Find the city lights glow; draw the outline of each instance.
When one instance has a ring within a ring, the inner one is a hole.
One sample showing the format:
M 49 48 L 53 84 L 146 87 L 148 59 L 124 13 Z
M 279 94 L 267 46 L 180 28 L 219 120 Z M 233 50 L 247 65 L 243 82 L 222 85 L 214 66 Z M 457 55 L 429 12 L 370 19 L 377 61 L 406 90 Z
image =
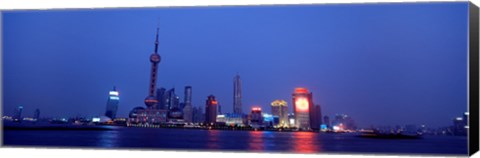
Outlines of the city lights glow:
M 295 91 L 295 93 L 308 93 L 308 90 L 305 88 L 296 88 Z
M 270 104 L 273 106 L 287 106 L 287 102 L 284 100 L 275 100 Z
M 259 107 L 252 107 L 252 111 L 261 111 L 261 108 Z
M 211 103 L 213 105 L 217 105 L 217 101 L 216 100 L 212 100 Z
M 113 100 L 119 100 L 119 97 L 115 96 L 110 96 L 110 99 Z
M 332 127 L 334 131 L 336 131 L 340 130 L 340 127 L 338 126 L 334 126 Z
M 100 122 L 100 118 L 96 117 L 98 118 L 92 118 L 92 122 Z
M 307 99 L 305 98 L 298 98 L 295 103 L 296 105 L 297 112 L 298 111 L 308 111 L 309 109 L 309 103 Z
M 119 92 L 117 91 L 111 91 L 110 90 L 109 95 L 114 96 L 119 96 Z

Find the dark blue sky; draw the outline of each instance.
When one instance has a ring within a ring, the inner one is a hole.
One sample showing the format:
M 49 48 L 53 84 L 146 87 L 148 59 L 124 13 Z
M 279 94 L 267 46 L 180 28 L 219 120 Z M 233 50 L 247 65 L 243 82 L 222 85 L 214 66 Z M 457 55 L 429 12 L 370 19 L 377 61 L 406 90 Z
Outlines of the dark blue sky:
M 147 94 L 150 67 L 149 56 L 154 50 L 155 28 L 160 17 L 160 44 L 159 53 L 162 57 L 157 85 L 169 88 L 175 87 L 178 95 L 183 98 L 183 87 L 190 84 L 193 88 L 193 105 L 203 107 L 207 96 L 211 94 L 216 96 L 224 112 L 231 112 L 233 100 L 233 77 L 238 71 L 243 82 L 243 110 L 248 111 L 252 105 L 260 105 L 270 113 L 269 103 L 275 99 L 286 99 L 291 107 L 291 94 L 295 87 L 305 87 L 313 92 L 314 103 L 321 104 L 324 116 L 343 112 L 353 117 L 360 126 L 383 125 L 425 124 L 435 127 L 451 124 L 451 119 L 462 114 L 467 110 L 467 16 L 468 2 L 450 3 L 356 4 L 293 6 L 195 7 L 134 9 L 103 9 L 24 11 L 7 11 L 3 13 L 3 92 L 4 96 L 3 108 L 4 114 L 11 115 L 16 106 L 24 105 L 24 116 L 31 116 L 36 108 L 40 108 L 42 116 L 60 117 L 71 116 L 92 116 L 104 114 L 109 90 L 115 85 L 121 93 L 119 116 L 125 117 L 133 107 L 144 106 L 143 101 Z

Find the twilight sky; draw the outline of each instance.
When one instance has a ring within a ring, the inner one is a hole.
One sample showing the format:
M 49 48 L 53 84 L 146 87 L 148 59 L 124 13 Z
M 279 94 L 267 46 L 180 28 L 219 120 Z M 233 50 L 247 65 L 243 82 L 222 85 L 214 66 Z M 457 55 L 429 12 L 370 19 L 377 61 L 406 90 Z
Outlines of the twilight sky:
M 233 77 L 238 71 L 243 83 L 243 109 L 245 113 L 255 104 L 270 112 L 269 103 L 276 99 L 286 99 L 292 111 L 291 94 L 295 87 L 305 87 L 313 92 L 314 102 L 321 105 L 324 115 L 343 113 L 349 115 L 362 127 L 373 125 L 389 125 L 422 124 L 433 127 L 450 125 L 454 117 L 462 115 L 467 109 L 467 2 L 449 3 L 356 4 L 328 5 L 199 7 L 125 9 L 45 10 L 39 11 L 3 11 L 3 113 L 12 116 L 15 106 L 24 105 L 24 116 L 32 116 L 35 109 L 40 108 L 42 117 L 95 116 L 104 114 L 109 90 L 115 85 L 120 92 L 119 116 L 124 118 L 133 107 L 144 106 L 143 99 L 147 96 L 150 66 L 149 57 L 154 48 L 155 28 L 160 17 L 160 40 L 159 53 L 162 57 L 157 84 L 167 88 L 174 88 L 183 101 L 184 86 L 191 85 L 193 89 L 193 105 L 203 107 L 207 96 L 211 94 L 216 96 L 224 112 L 233 112 Z

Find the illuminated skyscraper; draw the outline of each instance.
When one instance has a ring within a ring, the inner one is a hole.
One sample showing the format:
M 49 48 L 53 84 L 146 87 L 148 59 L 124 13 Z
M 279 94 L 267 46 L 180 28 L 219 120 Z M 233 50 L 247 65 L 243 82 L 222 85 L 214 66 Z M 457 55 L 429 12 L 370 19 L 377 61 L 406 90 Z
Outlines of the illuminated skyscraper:
M 166 89 L 162 87 L 160 88 L 158 88 L 156 92 L 156 97 L 158 102 L 157 105 L 157 107 L 155 108 L 160 109 L 166 109 L 166 96 L 165 98 Z
M 109 91 L 109 98 L 107 100 L 107 104 L 105 116 L 106 116 L 112 119 L 116 118 L 117 108 L 118 110 L 119 98 L 119 92 L 117 91 L 115 86 L 114 86 L 112 91 Z
M 211 125 L 216 123 L 217 111 L 217 106 L 218 104 L 215 98 L 215 96 L 211 95 L 207 98 L 206 102 L 205 119 L 205 123 Z
M 235 114 L 243 114 L 242 109 L 242 94 L 241 83 L 240 76 L 237 74 L 234 78 L 234 87 L 233 110 Z
M 185 122 L 193 122 L 192 113 L 193 113 L 192 102 L 191 104 L 192 96 L 192 87 L 190 86 L 186 86 L 184 92 L 184 101 L 185 107 L 183 109 L 183 114 L 184 114 L 183 118 Z
M 293 99 L 293 105 L 295 120 L 295 126 L 300 129 L 304 130 L 308 130 L 311 129 L 311 124 L 310 122 L 312 118 L 310 117 L 312 116 L 311 111 L 313 111 L 313 108 L 312 93 L 310 92 L 305 88 L 296 88 L 293 94 L 292 93 Z
M 277 116 L 278 116 L 279 120 L 279 126 L 284 127 L 288 127 L 289 123 L 288 122 L 288 105 L 286 101 L 284 100 L 274 100 L 271 104 L 272 115 Z
M 151 69 L 151 73 L 150 78 L 149 91 L 148 95 L 145 99 L 144 101 L 147 108 L 155 108 L 158 102 L 157 98 L 155 97 L 155 93 L 157 74 L 158 65 L 160 62 L 161 58 L 159 54 L 158 53 L 158 44 L 159 44 L 158 40 L 158 36 L 159 28 L 157 28 L 156 38 L 155 45 L 154 53 L 150 55 Z
M 174 108 L 176 108 L 180 109 L 179 105 L 180 101 L 179 99 L 180 99 L 175 93 L 175 88 L 173 88 L 169 90 L 166 93 L 167 97 L 166 95 L 166 105 L 168 110 L 170 110 Z

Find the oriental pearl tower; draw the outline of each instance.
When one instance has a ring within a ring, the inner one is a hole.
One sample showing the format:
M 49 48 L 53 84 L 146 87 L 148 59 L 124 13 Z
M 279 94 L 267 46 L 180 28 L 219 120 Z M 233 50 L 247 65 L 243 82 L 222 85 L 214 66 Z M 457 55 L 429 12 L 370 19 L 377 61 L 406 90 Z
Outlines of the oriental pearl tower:
M 147 108 L 154 109 L 156 108 L 158 101 L 156 98 L 154 93 L 156 86 L 157 73 L 158 65 L 160 62 L 161 57 L 160 56 L 158 53 L 158 45 L 159 43 L 158 38 L 159 28 L 157 27 L 156 37 L 154 53 L 153 52 L 150 56 L 151 68 L 150 82 L 149 87 L 149 91 L 148 95 L 145 99 L 144 101 Z

